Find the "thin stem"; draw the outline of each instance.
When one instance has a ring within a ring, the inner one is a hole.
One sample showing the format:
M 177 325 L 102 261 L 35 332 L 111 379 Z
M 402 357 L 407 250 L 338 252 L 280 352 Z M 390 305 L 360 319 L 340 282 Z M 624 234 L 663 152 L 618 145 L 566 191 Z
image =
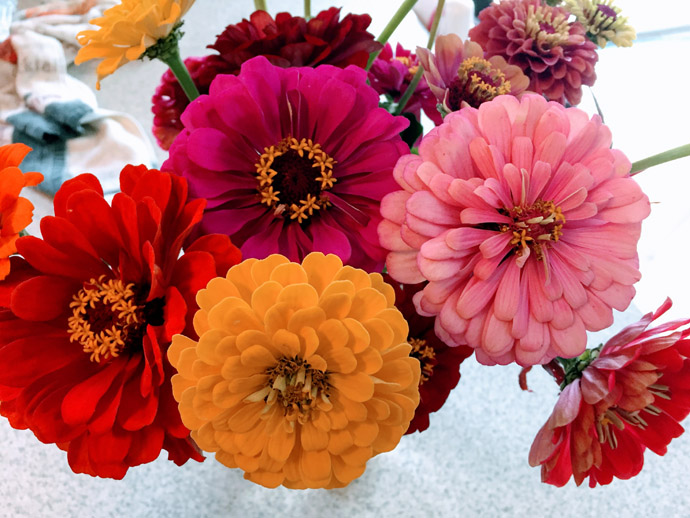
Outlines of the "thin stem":
M 267 11 L 266 2 L 265 0 L 254 0 L 255 10 L 260 10 Z
M 690 143 L 682 146 L 671 149 L 635 162 L 632 164 L 631 173 L 629 174 L 633 175 L 638 173 L 653 166 L 665 163 L 674 160 L 688 156 L 690 156 Z
M 376 40 L 384 46 L 392 34 L 405 17 L 414 6 L 418 0 L 405 0 L 383 30 Z M 368 71 L 373 63 L 380 53 L 382 51 L 380 50 L 370 55 L 366 70 Z
M 423 67 L 420 64 L 412 80 L 405 91 L 399 102 L 395 114 L 400 115 L 414 93 L 424 71 Z M 427 45 L 427 49 L 431 49 L 434 43 L 440 20 L 445 4 L 445 0 L 438 0 L 437 6 L 430 31 L 429 38 Z
M 312 15 L 311 14 L 311 0 L 304 0 L 304 15 L 306 20 L 307 20 L 311 19 Z
M 200 94 L 181 58 L 179 52 L 179 48 L 176 47 L 164 57 L 163 56 L 159 57 L 170 69 L 172 71 L 190 102 L 197 98 Z

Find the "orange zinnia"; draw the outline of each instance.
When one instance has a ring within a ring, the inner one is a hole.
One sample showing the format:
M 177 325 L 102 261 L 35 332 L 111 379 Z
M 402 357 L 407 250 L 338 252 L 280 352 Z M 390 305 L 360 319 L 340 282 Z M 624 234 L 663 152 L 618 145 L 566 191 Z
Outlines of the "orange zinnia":
M 23 174 L 18 166 L 31 149 L 23 144 L 12 144 L 0 147 L 0 280 L 4 279 L 10 272 L 10 263 L 9 256 L 17 252 L 16 243 L 20 232 L 31 223 L 34 206 L 28 199 L 18 196 L 25 186 L 35 186 L 43 180 L 43 176 L 39 173 L 32 172 Z
M 198 343 L 182 335 L 176 335 L 168 354 L 179 373 L 172 378 L 173 390 L 184 424 L 192 430 L 192 437 L 202 449 L 216 453 L 216 459 L 228 467 L 244 469 L 246 478 L 267 487 L 312 488 L 343 487 L 363 473 L 368 459 L 379 453 L 393 450 L 408 427 L 419 401 L 420 362 L 409 356 L 408 325 L 394 305 L 395 293 L 380 275 L 343 265 L 338 256 L 311 252 L 300 265 L 276 254 L 262 260 L 249 259 L 230 269 L 226 277 L 213 279 L 197 296 L 200 308 L 194 319 L 194 327 L 200 338 Z

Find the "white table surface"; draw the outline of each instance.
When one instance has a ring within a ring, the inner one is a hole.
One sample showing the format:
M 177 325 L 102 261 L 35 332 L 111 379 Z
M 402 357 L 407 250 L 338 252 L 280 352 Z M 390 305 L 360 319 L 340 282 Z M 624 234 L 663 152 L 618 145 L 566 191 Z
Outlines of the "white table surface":
M 65 454 L 54 446 L 39 443 L 29 431 L 14 431 L 5 420 L 0 423 L 0 517 L 109 517 L 304 516 L 562 516 L 687 516 L 690 512 L 690 435 L 674 440 L 663 459 L 648 451 L 643 472 L 636 478 L 592 490 L 572 484 L 560 489 L 540 483 L 539 469 L 528 467 L 527 456 L 533 437 L 550 413 L 557 396 L 557 385 L 537 367 L 528 379 L 533 392 L 521 392 L 517 384 L 518 366 L 483 368 L 470 359 L 461 367 L 462 379 L 442 410 L 432 416 L 430 430 L 404 438 L 396 450 L 373 459 L 364 475 L 345 489 L 294 491 L 284 489 L 268 490 L 244 480 L 240 470 L 229 470 L 210 457 L 202 464 L 191 462 L 180 468 L 167 461 L 165 451 L 156 462 L 130 470 L 123 481 L 102 480 L 70 472 Z M 690 38 L 687 32 L 657 40 L 640 42 L 632 49 L 606 48 L 601 54 L 595 91 L 614 136 L 614 145 L 634 160 L 690 141 L 690 103 L 688 99 Z M 645 172 L 637 177 L 654 204 L 651 216 L 645 222 L 639 248 L 643 278 L 638 285 L 638 294 L 630 311 L 618 316 L 616 326 L 638 319 L 641 313 L 655 309 L 668 294 L 676 303 L 668 318 L 690 315 L 690 271 L 687 267 L 690 229 L 690 159 L 685 159 Z M 158 63 L 132 63 L 105 80 L 98 95 L 100 106 L 126 111 L 136 116 L 147 129 L 151 124 L 149 100 L 165 67 Z M 184 56 L 205 54 L 204 46 L 229 23 L 235 23 L 252 11 L 251 0 L 198 0 L 187 17 L 181 49 Z M 682 0 L 618 0 L 640 31 L 690 25 L 690 7 Z M 391 0 L 343 0 L 344 11 L 363 12 L 367 9 L 374 16 L 373 32 L 377 34 L 399 3 Z M 425 33 L 411 15 L 391 41 L 403 37 L 408 46 L 426 43 Z M 301 1 L 267 0 L 270 11 L 287 10 L 301 14 Z M 75 74 L 94 85 L 93 67 L 85 66 Z M 313 0 L 313 12 L 329 6 L 327 1 Z M 47 212 L 45 200 L 34 197 L 41 213 Z M 592 339 L 595 346 L 609 330 Z M 20 9 L 30 2 L 19 0 Z

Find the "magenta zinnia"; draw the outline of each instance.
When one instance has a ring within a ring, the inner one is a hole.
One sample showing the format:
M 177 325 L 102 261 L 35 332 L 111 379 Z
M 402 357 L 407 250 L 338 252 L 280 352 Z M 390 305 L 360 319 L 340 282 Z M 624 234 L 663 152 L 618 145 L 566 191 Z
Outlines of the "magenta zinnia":
M 483 47 L 487 57 L 503 56 L 509 64 L 519 66 L 530 79 L 529 90 L 544 95 L 550 100 L 578 105 L 582 95 L 582 85 L 592 86 L 596 79 L 594 67 L 598 59 L 596 45 L 586 38 L 586 30 L 580 22 L 568 22 L 570 13 L 563 9 L 547 5 L 539 0 L 504 0 L 482 10 L 479 16 L 480 23 L 469 31 L 469 37 Z
M 239 76 L 218 76 L 211 86 L 209 95 L 201 97 L 189 106 L 182 118 L 186 128 L 173 143 L 169 159 L 162 167 L 188 178 L 192 196 L 210 198 L 198 232 L 228 234 L 242 250 L 244 257 L 262 258 L 277 252 L 297 262 L 312 251 L 336 254 L 349 265 L 372 271 L 382 268 L 386 252 L 379 244 L 377 233 L 380 199 L 397 188 L 391 173 L 396 161 L 407 150 L 398 133 L 408 125 L 407 119 L 392 116 L 378 106 L 378 94 L 366 84 L 366 72 L 357 66 L 341 69 L 326 65 L 315 68 L 282 68 L 273 66 L 262 56 L 246 62 Z
M 582 353 L 586 344 L 586 330 L 600 330 L 612 324 L 612 309 L 625 310 L 634 295 L 633 284 L 639 279 L 637 245 L 642 221 L 650 212 L 648 199 L 629 175 L 630 163 L 620 151 L 610 149 L 611 133 L 596 115 L 590 121 L 586 113 L 529 94 L 520 99 L 503 95 L 475 109 L 469 107 L 451 114 L 424 138 L 418 155 L 403 156 L 393 172 L 402 189 L 385 197 L 381 209 L 385 219 L 378 229 L 382 245 L 390 250 L 386 263 L 392 278 L 404 283 L 430 282 L 414 300 L 420 314 L 436 316 L 436 333 L 447 343 L 475 347 L 477 359 L 485 364 L 517 362 L 523 365 L 546 363 L 555 356 L 572 357 Z

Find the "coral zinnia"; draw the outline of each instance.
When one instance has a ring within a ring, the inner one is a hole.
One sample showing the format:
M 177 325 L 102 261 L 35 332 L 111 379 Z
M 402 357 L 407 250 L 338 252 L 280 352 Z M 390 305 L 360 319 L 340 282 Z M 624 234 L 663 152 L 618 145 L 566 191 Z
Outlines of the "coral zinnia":
M 18 167 L 24 158 L 31 149 L 23 144 L 13 144 L 0 147 L 0 280 L 4 279 L 10 272 L 10 263 L 9 256 L 17 252 L 16 243 L 20 232 L 32 222 L 33 204 L 25 198 L 19 196 L 22 189 L 27 186 L 35 186 L 43 180 L 43 176 L 39 173 L 31 172 L 23 174 Z
M 529 90 L 544 95 L 550 100 L 576 105 L 581 101 L 582 85 L 592 86 L 596 79 L 594 67 L 598 59 L 595 45 L 587 39 L 584 28 L 580 22 L 568 22 L 569 13 L 563 9 L 547 5 L 538 0 L 503 0 L 498 4 L 492 4 L 478 14 L 480 23 L 469 31 L 469 37 L 483 47 L 488 57 L 503 56 L 509 64 L 519 66 L 530 79 Z
M 216 453 L 216 459 L 228 467 L 244 469 L 246 478 L 267 487 L 312 488 L 342 487 L 362 474 L 370 457 L 394 449 L 408 426 L 419 400 L 420 362 L 409 356 L 408 325 L 394 305 L 394 290 L 380 276 L 342 265 L 338 256 L 311 253 L 299 264 L 289 262 L 284 256 L 274 255 L 262 260 L 249 259 L 230 269 L 226 277 L 214 279 L 198 295 L 200 309 L 193 320 L 200 342 L 177 334 L 167 354 L 179 373 L 172 378 L 173 390 L 184 423 L 192 430 L 192 436 L 202 449 Z
M 185 128 L 172 145 L 169 159 L 162 167 L 188 178 L 192 196 L 210 198 L 199 231 L 226 233 L 242 250 L 243 256 L 262 258 L 278 252 L 293 260 L 299 261 L 312 251 L 334 253 L 350 265 L 372 271 L 382 268 L 385 252 L 379 245 L 376 228 L 380 220 L 379 205 L 383 196 L 397 188 L 391 173 L 398 158 L 408 150 L 398 134 L 409 124 L 404 117 L 394 117 L 378 106 L 379 95 L 366 84 L 366 72 L 357 66 L 341 69 L 326 65 L 315 68 L 281 68 L 273 66 L 261 56 L 245 63 L 239 76 L 221 75 L 212 83 L 209 96 L 202 96 L 188 107 L 182 118 Z
M 479 107 L 479 105 L 503 94 L 518 96 L 529 86 L 529 80 L 519 67 L 507 64 L 502 56 L 495 56 L 485 59 L 483 50 L 479 44 L 468 40 L 464 42 L 455 33 L 437 37 L 434 52 L 418 47 L 417 51 L 419 59 L 425 71 L 424 76 L 435 97 L 446 112 L 456 111 L 465 106 Z
M 395 282 L 387 273 L 383 279 L 394 287 L 395 293 L 395 305 L 401 312 L 408 323 L 409 328 L 408 341 L 412 347 L 410 355 L 419 360 L 421 369 L 420 384 L 420 403 L 415 412 L 414 418 L 405 434 L 426 430 L 429 426 L 429 414 L 438 411 L 442 407 L 451 391 L 458 383 L 460 378 L 459 365 L 473 353 L 473 349 L 466 346 L 450 347 L 443 343 L 434 333 L 434 318 L 422 316 L 417 313 L 413 301 L 413 296 L 423 288 L 425 283 L 414 285 L 406 285 Z
M 398 102 L 412 80 L 419 66 L 418 57 L 398 44 L 394 56 L 390 44 L 386 44 L 377 58 L 373 63 L 369 73 L 369 79 L 372 87 L 380 94 L 387 95 L 391 101 Z M 419 120 L 421 109 L 437 125 L 442 122 L 442 117 L 436 107 L 437 100 L 424 79 L 422 79 L 404 109 L 404 113 L 411 113 Z
M 349 65 L 365 67 L 370 53 L 382 47 L 366 29 L 371 21 L 370 16 L 349 14 L 340 22 L 339 17 L 340 8 L 329 8 L 307 22 L 304 18 L 292 16 L 288 13 L 279 13 L 275 20 L 265 11 L 260 10 L 253 13 L 249 21 L 245 20 L 238 24 L 228 26 L 211 47 L 219 51 L 220 55 L 184 60 L 200 94 L 206 94 L 213 78 L 220 73 L 238 74 L 243 62 L 260 55 L 264 56 L 273 64 L 280 67 L 313 66 L 329 64 L 343 68 Z M 160 146 L 166 150 L 183 127 L 180 118 L 189 101 L 173 74 L 167 71 L 153 98 L 154 133 Z
M 373 35 L 366 30 L 371 22 L 370 16 L 349 14 L 340 20 L 340 9 L 333 7 L 323 11 L 308 21 L 301 17 L 293 16 L 286 12 L 277 14 L 275 20 L 266 12 L 260 10 L 253 13 L 249 19 L 235 25 L 229 25 L 210 48 L 217 50 L 222 58 L 233 67 L 232 73 L 237 73 L 244 62 L 256 56 L 265 56 L 273 65 L 284 67 L 316 66 L 320 64 L 329 64 L 342 68 L 352 65 L 364 68 L 371 53 L 380 49 L 382 45 L 375 41 Z
M 163 75 L 152 99 L 153 125 L 153 133 L 159 146 L 164 150 L 168 150 L 176 137 L 184 127 L 181 119 L 181 115 L 190 102 L 172 71 L 168 69 Z M 210 84 L 219 73 L 229 73 L 230 69 L 227 63 L 215 55 L 200 57 L 191 57 L 183 60 L 192 80 L 201 95 L 208 94 Z
M 206 236 L 193 244 L 180 256 L 181 245 L 193 225 L 200 220 L 204 204 L 203 199 L 187 203 L 186 182 L 179 177 L 140 167 L 126 166 L 120 176 L 122 193 L 116 194 L 110 207 L 105 201 L 99 181 L 92 175 L 81 175 L 64 183 L 54 199 L 55 217 L 44 217 L 41 222 L 43 238 L 21 237 L 16 244 L 24 259 L 18 259 L 9 277 L 0 286 L 0 306 L 8 307 L 0 313 L 0 411 L 16 429 L 30 428 L 41 442 L 56 444 L 68 452 L 69 465 L 75 472 L 122 479 L 129 467 L 155 460 L 164 448 L 175 463 L 182 464 L 190 458 L 202 460 L 180 419 L 170 386 L 171 367 L 165 355 L 173 334 L 182 332 L 193 333 L 191 321 L 196 306 L 194 294 L 210 280 L 239 261 L 239 254 L 225 236 Z
M 612 309 L 625 310 L 634 295 L 633 285 L 640 277 L 636 247 L 643 219 L 650 213 L 649 201 L 629 174 L 630 163 L 620 151 L 610 149 L 612 135 L 597 115 L 591 119 L 578 108 L 567 108 L 530 93 L 520 99 L 503 95 L 475 109 L 469 107 L 448 115 L 443 123 L 425 136 L 418 154 L 401 158 L 393 173 L 403 189 L 385 197 L 380 208 L 385 219 L 378 229 L 382 245 L 392 251 L 386 259 L 390 276 L 403 283 L 431 282 L 414 299 L 421 315 L 436 315 L 436 333 L 449 345 L 467 344 L 476 349 L 477 360 L 489 364 L 516 361 L 522 365 L 545 363 L 556 356 L 571 357 L 581 354 L 586 344 L 586 330 L 600 330 L 612 324 Z
M 663 456 L 671 440 L 684 432 L 680 423 L 690 412 L 690 343 L 688 339 L 690 319 L 663 324 L 653 329 L 646 328 L 671 307 L 669 299 L 653 314 L 647 314 L 637 323 L 629 326 L 609 340 L 600 350 L 586 351 L 585 358 L 574 360 L 566 375 L 567 385 L 561 393 L 553 413 L 539 432 L 532 446 L 529 459 L 532 466 L 542 465 L 542 481 L 558 486 L 564 486 L 572 475 L 578 486 L 588 476 L 590 486 L 610 483 L 613 478 L 628 479 L 638 474 L 643 466 L 645 448 Z
M 121 0 L 120 3 L 106 10 L 102 17 L 94 19 L 90 23 L 99 26 L 99 30 L 87 30 L 80 32 L 77 36 L 78 41 L 82 46 L 74 60 L 77 65 L 92 59 L 104 59 L 97 67 L 98 80 L 96 87 L 100 89 L 100 81 L 126 63 L 140 58 L 148 48 L 169 35 L 179 24 L 182 17 L 193 4 L 195 0 Z

